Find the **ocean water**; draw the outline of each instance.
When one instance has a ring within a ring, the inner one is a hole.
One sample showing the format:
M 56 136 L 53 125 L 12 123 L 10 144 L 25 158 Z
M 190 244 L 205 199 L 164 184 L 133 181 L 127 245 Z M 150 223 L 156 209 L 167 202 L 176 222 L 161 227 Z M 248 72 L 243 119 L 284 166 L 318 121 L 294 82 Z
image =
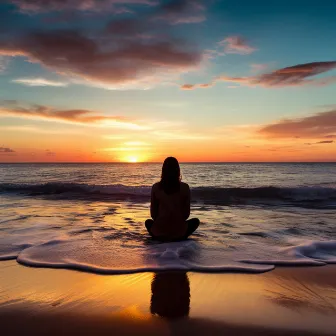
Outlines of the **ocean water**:
M 199 229 L 186 242 L 160 243 L 149 238 L 143 222 L 149 217 L 149 198 L 151 185 L 159 179 L 162 164 L 120 164 L 0 164 L 0 260 L 16 259 L 21 264 L 39 267 L 67 268 L 106 274 L 127 273 L 146 271 L 175 270 L 210 272 L 241 271 L 246 272 L 268 272 L 278 265 L 299 266 L 303 265 L 320 266 L 336 262 L 336 163 L 312 163 L 200 164 L 181 164 L 183 180 L 190 185 L 192 192 L 192 217 L 197 217 L 202 221 Z

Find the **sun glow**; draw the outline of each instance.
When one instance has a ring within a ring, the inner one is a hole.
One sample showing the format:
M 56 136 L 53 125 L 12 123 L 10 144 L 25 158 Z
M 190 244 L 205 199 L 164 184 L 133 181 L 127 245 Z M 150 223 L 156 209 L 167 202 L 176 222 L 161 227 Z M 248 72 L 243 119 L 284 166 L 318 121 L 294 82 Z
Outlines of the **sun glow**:
M 135 163 L 143 162 L 147 162 L 150 158 L 150 155 L 146 153 L 137 153 L 133 154 L 133 153 L 129 155 L 123 155 L 119 157 L 120 162 Z
M 138 157 L 134 156 L 131 156 L 126 158 L 127 162 L 133 163 L 137 163 L 138 161 Z

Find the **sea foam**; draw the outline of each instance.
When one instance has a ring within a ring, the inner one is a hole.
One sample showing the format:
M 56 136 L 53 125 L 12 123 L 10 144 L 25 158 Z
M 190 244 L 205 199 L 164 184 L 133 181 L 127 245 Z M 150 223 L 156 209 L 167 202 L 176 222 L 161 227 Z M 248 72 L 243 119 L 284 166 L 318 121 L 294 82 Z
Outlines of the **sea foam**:
M 24 265 L 39 267 L 60 268 L 77 270 L 102 274 L 117 274 L 141 272 L 154 272 L 170 270 L 178 270 L 200 272 L 237 272 L 258 273 L 273 270 L 277 265 L 292 266 L 322 266 L 328 264 L 336 263 L 336 241 L 307 241 L 294 246 L 283 248 L 266 246 L 262 245 L 258 246 L 251 245 L 249 249 L 232 251 L 227 248 L 210 247 L 193 240 L 188 240 L 180 242 L 162 243 L 144 239 L 142 243 L 128 245 L 118 240 L 105 239 L 104 236 L 93 239 L 87 236 L 78 238 L 64 236 L 60 239 L 52 239 L 48 236 L 36 238 L 34 242 L 31 238 L 26 239 L 27 243 L 23 243 L 24 239 L 17 242 L 12 241 L 11 244 L 0 244 L 0 260 L 9 259 L 15 259 L 20 263 Z

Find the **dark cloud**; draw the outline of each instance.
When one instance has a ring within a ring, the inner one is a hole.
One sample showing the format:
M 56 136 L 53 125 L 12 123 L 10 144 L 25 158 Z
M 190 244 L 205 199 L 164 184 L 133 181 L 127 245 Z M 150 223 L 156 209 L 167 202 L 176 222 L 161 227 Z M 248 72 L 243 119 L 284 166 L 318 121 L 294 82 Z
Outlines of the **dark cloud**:
M 148 81 L 156 75 L 174 72 L 179 73 L 196 66 L 202 61 L 202 55 L 197 51 L 191 50 L 185 42 L 169 36 L 163 37 L 158 40 L 154 39 L 139 38 L 139 36 L 126 37 L 122 36 L 131 33 L 132 27 L 126 28 L 127 32 L 119 25 L 119 33 L 111 34 L 107 36 L 93 37 L 86 35 L 82 32 L 75 30 L 41 31 L 32 32 L 16 38 L 9 38 L 0 40 L 0 55 L 17 56 L 24 56 L 33 62 L 37 62 L 59 74 L 103 85 L 132 84 L 146 80 Z M 110 25 L 108 29 L 117 29 L 115 25 Z
M 311 85 L 326 85 L 336 81 L 336 77 L 332 77 L 321 79 L 310 79 L 314 76 L 336 68 L 336 61 L 331 61 L 329 62 L 315 62 L 297 65 L 280 69 L 270 73 L 252 77 L 233 77 L 221 76 L 218 80 L 253 86 L 276 87 Z
M 308 145 L 321 144 L 331 144 L 335 142 L 332 140 L 328 140 L 326 141 L 320 141 L 313 143 L 304 143 L 304 145 Z
M 336 132 L 336 110 L 329 111 L 323 112 L 303 118 L 291 119 L 287 119 L 271 124 L 265 126 L 260 129 L 259 133 L 267 137 L 274 138 L 292 138 L 296 137 L 303 138 L 308 138 L 327 137 L 331 135 Z M 322 143 L 330 143 L 328 139 L 327 142 L 319 142 Z
M 336 83 L 336 76 L 332 76 L 324 78 L 310 78 L 317 75 L 318 75 L 336 68 L 336 61 L 331 61 L 327 62 L 315 62 L 295 65 L 290 67 L 283 68 L 272 72 L 256 76 L 246 77 L 240 77 L 220 76 L 214 79 L 214 82 L 218 82 L 222 81 L 227 82 L 234 83 L 246 86 L 259 86 L 271 88 L 311 85 L 322 86 Z M 210 87 L 203 84 L 203 86 L 198 85 L 194 85 L 193 88 L 205 88 Z
M 7 147 L 0 147 L 0 153 L 4 154 L 3 153 L 7 154 L 11 153 L 15 153 L 16 152 L 12 149 Z
M 119 36 L 122 38 L 133 36 L 135 35 L 140 36 L 144 34 L 145 33 L 149 34 L 149 33 L 151 27 L 151 23 L 145 20 L 143 20 L 139 18 L 135 18 L 131 17 L 133 18 L 129 18 L 114 20 L 109 23 L 106 28 L 106 32 L 109 34 L 113 34 L 115 36 Z
M 197 68 L 204 59 L 204 54 L 188 41 L 181 38 L 171 24 L 194 22 L 204 20 L 205 7 L 202 0 L 172 0 L 168 1 L 154 0 L 6 0 L 21 9 L 21 15 L 15 15 L 15 19 L 24 17 L 25 26 L 15 21 L 7 23 L 4 34 L 0 34 L 0 56 L 23 57 L 31 62 L 38 63 L 52 71 L 69 78 L 71 82 L 91 85 L 113 89 L 118 88 L 138 87 L 147 88 L 161 81 L 165 82 L 184 72 Z M 112 18 L 105 9 L 109 7 L 130 5 L 132 10 L 138 10 L 136 4 L 146 5 L 144 10 L 129 13 L 121 19 Z M 85 24 L 92 15 L 86 11 L 99 11 L 101 20 L 98 24 Z M 65 15 L 67 22 L 57 22 L 58 18 L 52 23 L 47 21 L 55 19 L 55 15 Z M 34 13 L 44 13 L 39 16 L 27 15 L 27 11 Z M 81 20 L 71 19 L 81 16 Z
M 0 115 L 27 118 L 67 122 L 79 124 L 102 124 L 108 126 L 119 128 L 134 129 L 142 129 L 142 126 L 131 120 L 118 116 L 106 116 L 97 114 L 93 111 L 81 109 L 60 110 L 46 106 L 36 105 L 30 105 L 26 106 L 17 102 L 10 101 L 12 102 L 2 102 L 2 107 L 0 104 Z

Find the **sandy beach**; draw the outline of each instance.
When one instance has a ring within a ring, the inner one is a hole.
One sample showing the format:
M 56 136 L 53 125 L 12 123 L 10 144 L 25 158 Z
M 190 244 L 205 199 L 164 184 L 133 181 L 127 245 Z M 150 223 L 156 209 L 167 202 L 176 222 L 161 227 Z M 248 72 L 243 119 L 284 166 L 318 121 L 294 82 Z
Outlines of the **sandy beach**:
M 0 263 L 0 319 L 2 335 L 51 335 L 91 335 L 183 335 L 188 334 L 205 335 L 336 335 L 336 266 L 300 268 L 278 268 L 271 272 L 253 275 L 245 274 L 210 274 L 173 272 L 167 273 L 142 273 L 130 275 L 103 276 L 72 271 L 24 267 L 12 260 Z

